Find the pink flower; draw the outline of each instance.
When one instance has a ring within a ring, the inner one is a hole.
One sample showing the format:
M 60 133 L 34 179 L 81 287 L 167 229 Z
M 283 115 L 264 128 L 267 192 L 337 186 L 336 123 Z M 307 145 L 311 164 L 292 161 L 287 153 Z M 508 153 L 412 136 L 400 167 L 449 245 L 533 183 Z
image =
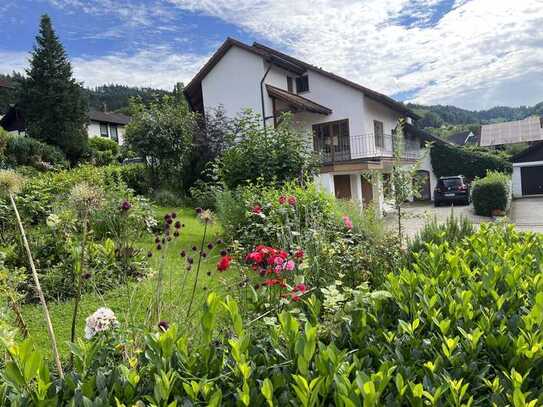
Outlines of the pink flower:
M 255 214 L 259 214 L 263 211 L 262 210 L 261 206 L 257 204 L 257 205 L 254 206 L 251 210 L 252 213 Z
M 284 260 L 284 259 L 280 257 L 277 257 L 274 259 L 274 263 L 277 265 L 279 265 L 283 264 Z
M 289 271 L 290 271 L 294 270 L 295 266 L 295 265 L 294 261 L 290 260 L 288 260 L 285 265 L 285 269 Z
M 286 203 L 287 199 L 284 195 L 281 195 L 278 200 L 279 204 L 284 205 Z
M 307 288 L 305 284 L 301 283 L 300 284 L 296 284 L 293 288 L 293 291 L 302 293 L 303 295 L 306 292 Z
M 296 197 L 294 196 L 289 196 L 288 199 L 288 204 L 292 206 L 296 205 L 297 201 Z
M 353 226 L 351 219 L 346 215 L 344 215 L 343 218 L 343 222 L 345 227 L 349 230 L 350 230 L 354 227 Z
M 303 258 L 305 253 L 304 252 L 302 249 L 298 249 L 294 254 L 294 257 L 298 259 L 302 259 Z

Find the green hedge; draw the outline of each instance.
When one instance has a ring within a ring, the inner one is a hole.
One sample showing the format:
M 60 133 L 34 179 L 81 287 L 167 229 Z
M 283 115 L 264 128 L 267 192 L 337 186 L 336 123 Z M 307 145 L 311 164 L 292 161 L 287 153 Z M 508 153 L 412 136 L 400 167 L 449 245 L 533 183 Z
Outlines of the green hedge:
M 50 169 L 51 166 L 58 168 L 64 168 L 69 166 L 65 156 L 61 150 L 53 146 L 29 137 L 17 135 L 8 134 L 2 131 L 0 134 L 0 159 L 4 162 L 7 167 L 26 166 L 30 166 L 42 170 Z
M 495 171 L 505 173 L 512 173 L 512 164 L 508 161 L 489 152 L 473 151 L 463 148 L 440 143 L 432 145 L 431 154 L 431 161 L 434 172 L 438 177 L 456 175 L 463 175 L 472 180 L 476 178 L 482 178 L 486 176 L 487 171 Z
M 493 210 L 507 211 L 510 195 L 510 177 L 506 174 L 495 172 L 489 172 L 486 177 L 474 180 L 472 191 L 472 196 L 475 213 L 482 216 L 491 216 Z

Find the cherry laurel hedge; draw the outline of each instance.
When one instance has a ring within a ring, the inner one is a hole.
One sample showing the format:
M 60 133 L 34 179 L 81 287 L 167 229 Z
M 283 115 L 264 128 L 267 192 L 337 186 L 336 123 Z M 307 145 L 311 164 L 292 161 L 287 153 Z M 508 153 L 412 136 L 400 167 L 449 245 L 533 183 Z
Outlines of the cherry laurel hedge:
M 321 301 L 312 293 L 300 303 L 299 309 L 284 310 L 275 316 L 244 322 L 238 302 L 211 292 L 204 306 L 199 328 L 170 326 L 163 334 L 156 331 L 136 337 L 123 334 L 122 327 L 71 346 L 75 361 L 63 380 L 53 377 L 41 352 L 28 341 L 18 343 L 0 336 L 7 354 L 0 372 L 0 405 L 23 406 L 214 406 L 325 406 L 354 407 L 402 406 L 538 406 L 543 404 L 543 277 L 543 235 L 517 232 L 512 226 L 483 224 L 479 231 L 452 248 L 446 242 L 440 245 L 429 244 L 427 252 L 419 253 L 409 267 L 389 273 L 383 285 L 374 291 L 362 287 L 352 292 L 329 289 Z
M 450 145 L 440 143 L 433 145 L 430 153 L 432 166 L 437 177 L 456 175 L 463 175 L 472 180 L 476 178 L 484 178 L 489 170 L 503 173 L 512 173 L 512 164 L 506 160 L 489 153 L 477 151 L 472 151 Z

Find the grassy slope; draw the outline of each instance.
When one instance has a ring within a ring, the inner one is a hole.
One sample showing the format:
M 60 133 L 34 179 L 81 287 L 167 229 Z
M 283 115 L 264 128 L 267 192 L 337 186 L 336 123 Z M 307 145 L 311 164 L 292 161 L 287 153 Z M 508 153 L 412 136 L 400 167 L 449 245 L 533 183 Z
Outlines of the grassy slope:
M 164 308 L 162 319 L 171 322 L 182 322 L 186 317 L 187 308 L 195 276 L 195 268 L 189 273 L 183 290 L 182 284 L 185 273 L 185 263 L 179 253 L 183 249 L 190 253 L 193 245 L 200 246 L 204 227 L 196 218 L 193 209 L 183 209 L 178 212 L 178 217 L 185 225 L 180 237 L 170 243 L 167 249 L 163 251 L 165 255 L 164 282 Z M 128 323 L 139 328 L 145 321 L 148 307 L 155 291 L 157 274 L 139 283 L 133 282 L 129 287 L 123 286 L 108 292 L 102 297 L 94 293 L 88 293 L 83 296 L 77 324 L 78 337 L 83 337 L 86 317 L 102 306 L 110 307 L 116 314 L 121 323 Z M 220 254 L 216 246 L 202 264 L 196 290 L 196 296 L 192 309 L 198 312 L 209 289 L 218 288 L 222 284 L 215 268 Z M 50 303 L 49 307 L 61 353 L 66 356 L 68 349 L 68 342 L 70 335 L 73 301 L 61 303 Z M 45 351 L 50 349 L 50 344 L 43 318 L 42 308 L 35 305 L 26 305 L 23 310 L 25 319 L 29 327 L 30 335 L 37 346 Z M 160 257 L 154 248 L 154 237 L 149 235 L 147 239 L 140 242 L 140 246 L 146 250 L 153 249 L 154 256 L 150 259 L 153 270 L 158 271 Z M 206 244 L 211 241 L 215 242 L 220 232 L 219 225 L 213 225 L 208 230 L 209 239 L 206 239 Z M 162 215 L 173 210 L 173 208 L 157 208 L 157 213 Z M 193 320 L 197 322 L 197 315 L 192 315 Z M 210 272 L 211 276 L 206 275 Z

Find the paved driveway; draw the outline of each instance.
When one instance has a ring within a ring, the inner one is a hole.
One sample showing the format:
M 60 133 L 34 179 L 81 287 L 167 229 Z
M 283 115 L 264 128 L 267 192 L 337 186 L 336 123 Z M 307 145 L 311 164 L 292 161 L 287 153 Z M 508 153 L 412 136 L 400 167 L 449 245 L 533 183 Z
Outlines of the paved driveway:
M 473 205 L 465 206 L 444 206 L 434 207 L 434 204 L 430 202 L 414 202 L 406 205 L 403 209 L 403 218 L 402 225 L 404 233 L 411 238 L 429 221 L 435 217 L 438 222 L 442 223 L 446 221 L 448 217 L 452 214 L 456 217 L 465 217 L 473 223 L 477 225 L 483 222 L 488 222 L 493 220 L 491 218 L 483 217 L 476 215 L 473 210 Z M 394 230 L 397 230 L 397 216 L 395 212 L 391 212 L 386 214 L 385 221 L 386 225 Z
M 510 214 L 511 222 L 515 223 L 516 227 L 520 230 L 528 230 L 543 233 L 543 197 L 530 197 L 528 198 L 517 199 L 513 200 Z
M 411 238 L 430 220 L 435 217 L 439 223 L 445 222 L 448 217 L 452 214 L 456 217 L 462 216 L 466 218 L 476 225 L 486 222 L 492 222 L 493 218 L 477 216 L 474 212 L 473 205 L 465 206 L 446 206 L 434 207 L 433 203 L 425 202 L 415 202 L 406 205 L 403 210 L 403 218 L 402 225 L 404 233 Z M 543 233 L 543 197 L 538 197 L 534 198 L 526 198 L 514 200 L 509 214 L 510 220 L 519 230 L 528 231 L 533 231 Z M 395 212 L 388 212 L 385 218 L 385 224 L 392 230 L 397 230 L 397 217 Z

